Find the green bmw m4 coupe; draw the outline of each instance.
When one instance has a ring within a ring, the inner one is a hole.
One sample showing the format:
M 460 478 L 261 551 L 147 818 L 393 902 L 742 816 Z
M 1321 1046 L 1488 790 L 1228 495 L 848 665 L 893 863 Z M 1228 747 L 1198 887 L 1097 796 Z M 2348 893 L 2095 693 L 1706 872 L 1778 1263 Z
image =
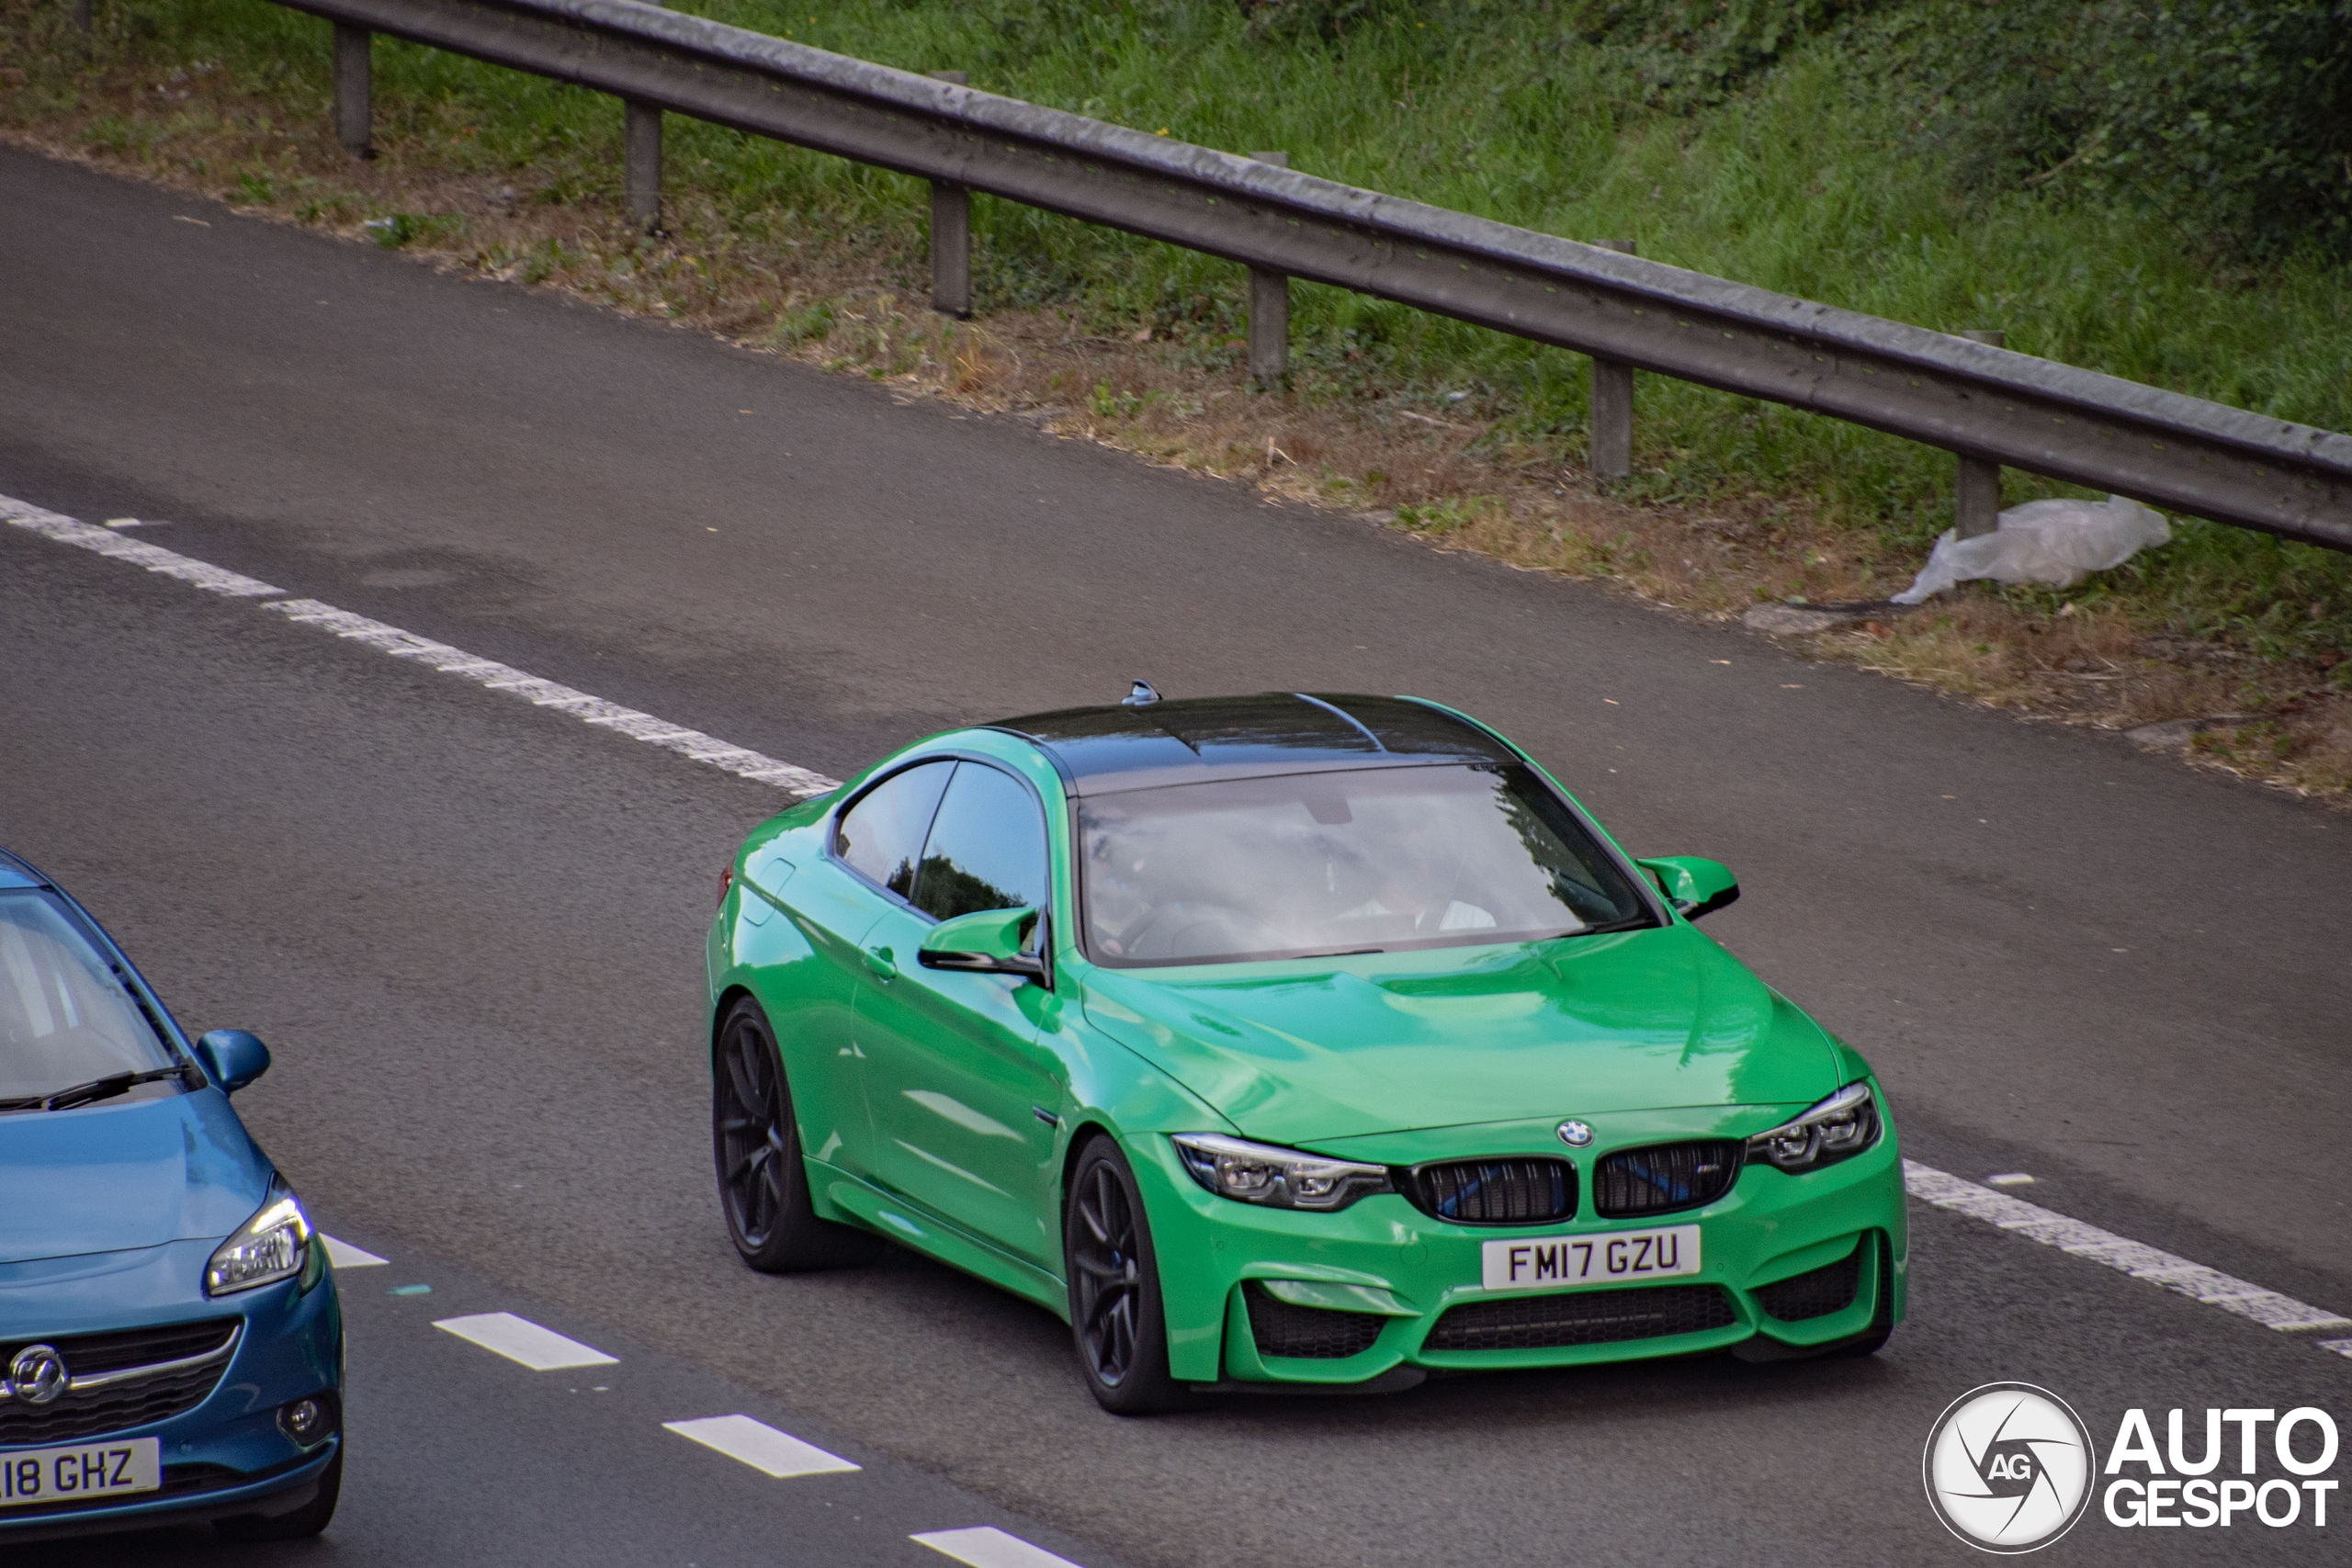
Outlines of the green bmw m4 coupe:
M 1690 923 L 1738 895 L 1725 868 L 1698 858 L 1633 860 L 1525 752 L 1462 714 L 1412 698 L 1288 694 L 1162 702 L 1142 682 L 1125 704 L 1022 717 L 928 738 L 760 827 L 728 868 L 707 945 L 717 1178 L 731 1238 L 751 1268 L 780 1272 L 846 1263 L 888 1236 L 1066 1315 L 1085 1377 L 1102 1405 L 1120 1414 L 1168 1409 L 1199 1392 L 1305 1384 L 1368 1392 L 1407 1387 L 1433 1371 L 1549 1367 L 1723 1349 L 1755 1359 L 1875 1351 L 1904 1313 L 1905 1199 L 1894 1131 L 1869 1065 Z

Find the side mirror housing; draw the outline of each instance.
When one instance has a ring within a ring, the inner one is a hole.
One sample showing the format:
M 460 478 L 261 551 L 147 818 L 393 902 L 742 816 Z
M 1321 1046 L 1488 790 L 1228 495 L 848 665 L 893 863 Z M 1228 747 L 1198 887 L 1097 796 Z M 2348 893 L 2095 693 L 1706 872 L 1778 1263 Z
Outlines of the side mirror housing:
M 223 1029 L 208 1032 L 195 1044 L 194 1055 L 209 1078 L 226 1093 L 233 1093 L 263 1076 L 271 1064 L 270 1053 L 259 1037 L 243 1030 Z
M 1721 863 L 1699 857 L 1675 856 L 1639 860 L 1636 863 L 1651 875 L 1661 891 L 1685 919 L 1693 920 L 1738 900 L 1739 889 L 1735 874 Z
M 967 972 L 1018 975 L 1051 987 L 1043 915 L 1037 910 L 1016 908 L 971 913 L 941 922 L 925 936 L 919 950 L 918 960 L 924 967 Z

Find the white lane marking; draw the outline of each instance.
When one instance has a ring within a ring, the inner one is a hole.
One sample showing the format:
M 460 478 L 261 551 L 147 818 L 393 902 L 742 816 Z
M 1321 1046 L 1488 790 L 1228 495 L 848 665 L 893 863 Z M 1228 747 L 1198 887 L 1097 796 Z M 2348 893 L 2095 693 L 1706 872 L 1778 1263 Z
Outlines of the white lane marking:
M 433 1325 L 538 1371 L 618 1362 L 616 1359 L 510 1313 L 498 1312 L 436 1321 Z
M 571 715 L 738 775 L 771 784 L 800 796 L 820 795 L 839 786 L 838 781 L 485 659 L 393 626 L 310 599 L 281 599 L 260 607 L 379 650 Z
M 0 520 L 61 542 L 141 565 L 149 570 L 177 578 L 202 589 L 232 597 L 266 597 L 282 594 L 285 591 L 269 584 L 117 533 L 36 507 L 12 498 L 0 496 Z
M 839 781 L 704 734 L 314 600 L 285 597 L 288 591 L 138 540 L 0 494 L 0 519 L 47 537 L 140 565 L 226 596 L 272 600 L 261 607 L 383 651 L 581 718 L 737 775 L 773 785 L 801 798 L 837 789 Z
M 741 1414 L 663 1423 L 663 1427 L 777 1478 L 858 1472 L 862 1467 L 749 1416 Z
M 338 1270 L 386 1265 L 389 1260 L 334 1236 L 320 1233 L 320 1239 L 326 1248 L 330 1263 Z
M 1076 1568 L 1076 1564 L 991 1526 L 914 1534 L 909 1539 L 976 1568 Z
M 1907 1191 L 1928 1203 L 1980 1219 L 2001 1228 L 2121 1271 L 2280 1331 L 2352 1327 L 2352 1320 L 2068 1217 L 1906 1159 L 1904 1163 Z
M 2348 1358 L 2352 1358 L 2352 1339 L 2338 1339 L 2317 1341 L 2321 1348 Z
M 1985 1179 L 1987 1185 L 2001 1188 L 2032 1185 L 2036 1180 L 2031 1175 L 2020 1172 L 1990 1175 Z

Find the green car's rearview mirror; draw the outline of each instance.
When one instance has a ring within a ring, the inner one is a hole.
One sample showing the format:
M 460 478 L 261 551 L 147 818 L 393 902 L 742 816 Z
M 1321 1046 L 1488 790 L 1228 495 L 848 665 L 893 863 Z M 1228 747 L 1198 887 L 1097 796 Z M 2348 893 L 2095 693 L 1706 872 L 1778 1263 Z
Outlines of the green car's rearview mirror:
M 941 922 L 923 938 L 918 958 L 924 967 L 982 973 L 1014 974 L 1051 985 L 1042 931 L 1033 951 L 1026 939 L 1044 918 L 1037 910 L 1014 908 L 971 913 Z
M 1701 857 L 1671 856 L 1639 860 L 1636 863 L 1648 873 L 1665 896 L 1686 919 L 1693 920 L 1736 901 L 1740 893 L 1735 874 L 1720 863 Z

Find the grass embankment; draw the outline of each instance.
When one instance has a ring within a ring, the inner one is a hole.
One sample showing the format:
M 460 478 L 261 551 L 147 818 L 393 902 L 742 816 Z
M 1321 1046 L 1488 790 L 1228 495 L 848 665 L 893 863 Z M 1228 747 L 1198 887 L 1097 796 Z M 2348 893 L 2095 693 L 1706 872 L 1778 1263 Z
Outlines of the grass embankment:
M 1768 598 L 1876 599 L 1904 584 L 1949 518 L 1949 457 L 1832 421 L 1648 377 L 1642 379 L 1634 479 L 1600 492 L 1581 474 L 1587 385 L 1582 359 L 1331 288 L 1294 288 L 1294 383 L 1280 400 L 1250 393 L 1240 372 L 1244 285 L 1235 266 L 979 197 L 974 212 L 979 320 L 958 328 L 924 310 L 923 191 L 918 182 L 673 118 L 669 121 L 667 237 L 639 236 L 620 214 L 619 106 L 609 99 L 387 39 L 376 43 L 378 162 L 354 165 L 331 142 L 326 24 L 255 0 L 98 0 L 98 32 L 85 51 L 64 28 L 62 0 L 6 0 L 0 130 L 18 140 L 198 188 L 240 205 L 721 333 L 741 342 L 992 405 L 1042 409 L 1057 429 L 1370 513 L 1442 542 L 1555 570 L 1615 577 L 1657 601 L 1719 615 Z M 1933 328 L 2003 327 L 2012 347 L 2330 429 L 2352 428 L 2352 271 L 2311 249 L 2247 263 L 2165 216 L 2045 178 L 1963 185 L 1954 152 L 1933 133 L 1932 24 L 1963 0 L 1852 6 L 1841 26 L 1774 37 L 1700 90 L 1658 90 L 1657 39 L 1592 25 L 1595 5 L 1237 6 L 1216 0 L 1092 6 L 1056 0 L 695 1 L 701 15 L 912 70 L 967 69 L 977 86 L 1226 149 L 1281 148 L 1308 172 L 1576 238 L 1624 237 L 1673 264 Z M 1817 638 L 1815 647 L 1951 692 L 2103 727 L 2220 713 L 2260 714 L 2261 723 L 2200 736 L 2195 755 L 2330 795 L 2352 789 L 2352 559 L 2190 520 L 2172 545 L 2069 592 L 1970 587 L 1917 615 Z M 2012 471 L 2007 502 L 2064 491 Z

